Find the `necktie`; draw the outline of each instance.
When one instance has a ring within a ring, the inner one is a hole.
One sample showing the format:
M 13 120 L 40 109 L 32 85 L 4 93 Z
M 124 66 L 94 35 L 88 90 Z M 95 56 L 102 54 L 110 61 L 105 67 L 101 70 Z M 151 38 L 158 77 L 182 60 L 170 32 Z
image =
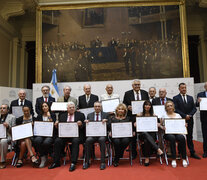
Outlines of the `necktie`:
M 137 100 L 139 100 L 139 93 L 137 93 Z
M 164 102 L 164 98 L 162 98 L 162 105 L 166 104 Z
M 23 101 L 21 101 L 20 104 L 20 106 L 23 106 Z
M 67 122 L 71 122 L 72 121 L 72 117 L 73 116 L 69 115 L 68 116 Z
M 47 102 L 47 98 L 45 98 L 45 102 Z
M 88 104 L 89 100 L 89 95 L 87 95 L 86 97 L 86 101 Z
M 99 114 L 97 112 L 96 117 L 96 121 L 99 121 Z
M 187 104 L 185 97 L 185 95 L 183 95 L 183 98 L 184 104 Z

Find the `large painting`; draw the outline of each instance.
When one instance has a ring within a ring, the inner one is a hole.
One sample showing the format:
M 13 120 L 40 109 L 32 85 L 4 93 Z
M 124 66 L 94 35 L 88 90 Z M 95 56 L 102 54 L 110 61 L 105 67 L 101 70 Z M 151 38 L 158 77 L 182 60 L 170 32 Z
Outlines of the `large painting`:
M 183 62 L 181 36 L 179 5 L 167 5 L 165 6 L 152 6 L 118 7 L 93 8 L 79 9 L 55 10 L 44 10 L 42 13 L 42 82 L 48 82 L 51 80 L 52 70 L 56 68 L 57 72 L 58 81 L 63 82 L 88 81 L 125 80 L 135 78 L 144 79 L 167 78 L 183 77 Z

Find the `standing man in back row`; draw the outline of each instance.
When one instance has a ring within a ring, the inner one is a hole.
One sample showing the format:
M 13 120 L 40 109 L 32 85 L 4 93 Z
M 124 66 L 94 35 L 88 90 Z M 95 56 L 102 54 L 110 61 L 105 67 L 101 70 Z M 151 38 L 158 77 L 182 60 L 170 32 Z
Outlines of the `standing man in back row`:
M 132 110 L 131 101 L 144 100 L 149 100 L 148 92 L 144 90 L 140 89 L 141 85 L 141 84 L 140 80 L 136 79 L 132 81 L 132 87 L 133 89 L 126 92 L 125 93 L 123 102 L 128 108 L 128 113 L 127 115 L 131 118 L 129 119 L 134 120 L 136 116 L 137 115 L 132 115 Z M 132 158 L 135 159 L 137 155 L 136 146 L 137 145 L 136 142 L 136 137 L 133 137 L 132 144 Z
M 187 138 L 187 145 L 190 152 L 192 158 L 199 159 L 201 158 L 195 153 L 193 141 L 193 124 L 194 126 L 193 116 L 196 112 L 197 110 L 192 96 L 187 95 L 186 92 L 187 92 L 186 85 L 185 83 L 180 83 L 179 85 L 179 89 L 180 93 L 172 98 L 175 105 L 175 111 L 180 114 L 181 117 L 186 120 L 187 126 L 187 133 L 188 131 Z

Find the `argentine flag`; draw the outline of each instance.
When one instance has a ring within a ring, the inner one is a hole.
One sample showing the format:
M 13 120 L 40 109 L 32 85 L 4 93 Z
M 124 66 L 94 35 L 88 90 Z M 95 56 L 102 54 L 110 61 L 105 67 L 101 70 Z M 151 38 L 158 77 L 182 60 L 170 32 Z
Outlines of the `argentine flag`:
M 56 69 L 53 69 L 52 73 L 52 77 L 50 86 L 51 90 L 50 93 L 51 91 L 51 96 L 55 98 L 57 101 L 58 96 L 59 98 L 59 93 L 57 85 L 57 82 Z

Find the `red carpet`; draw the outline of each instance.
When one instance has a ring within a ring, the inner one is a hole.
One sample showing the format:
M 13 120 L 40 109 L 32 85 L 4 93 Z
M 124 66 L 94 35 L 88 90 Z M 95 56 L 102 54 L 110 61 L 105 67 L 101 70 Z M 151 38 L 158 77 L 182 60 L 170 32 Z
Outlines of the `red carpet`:
M 207 159 L 196 160 L 189 157 L 190 165 L 186 168 L 182 167 L 181 161 L 177 161 L 177 168 L 172 168 L 171 165 L 166 166 L 165 162 L 161 166 L 157 160 L 150 160 L 151 163 L 149 167 L 145 167 L 140 165 L 137 158 L 133 163 L 132 168 L 130 165 L 128 160 L 120 160 L 120 166 L 116 168 L 112 166 L 107 168 L 103 171 L 99 170 L 99 161 L 94 161 L 90 168 L 86 170 L 82 170 L 82 161 L 79 161 L 77 168 L 73 173 L 68 171 L 69 166 L 69 162 L 67 162 L 66 166 L 62 166 L 58 168 L 50 170 L 49 171 L 47 167 L 42 169 L 31 168 L 31 164 L 29 161 L 25 162 L 23 168 L 15 168 L 10 165 L 11 160 L 8 161 L 6 169 L 0 170 L 0 180 L 47 180 L 54 180 L 58 179 L 65 180 L 63 179 L 82 180 L 129 180 L 134 180 L 132 179 L 141 180 L 153 180 L 157 179 L 162 180 L 162 179 L 169 180 L 196 180 L 194 179 L 203 180 L 207 180 Z M 195 149 L 198 155 L 202 156 L 202 143 L 198 142 L 195 142 Z M 10 153 L 9 156 L 11 159 L 12 153 Z

